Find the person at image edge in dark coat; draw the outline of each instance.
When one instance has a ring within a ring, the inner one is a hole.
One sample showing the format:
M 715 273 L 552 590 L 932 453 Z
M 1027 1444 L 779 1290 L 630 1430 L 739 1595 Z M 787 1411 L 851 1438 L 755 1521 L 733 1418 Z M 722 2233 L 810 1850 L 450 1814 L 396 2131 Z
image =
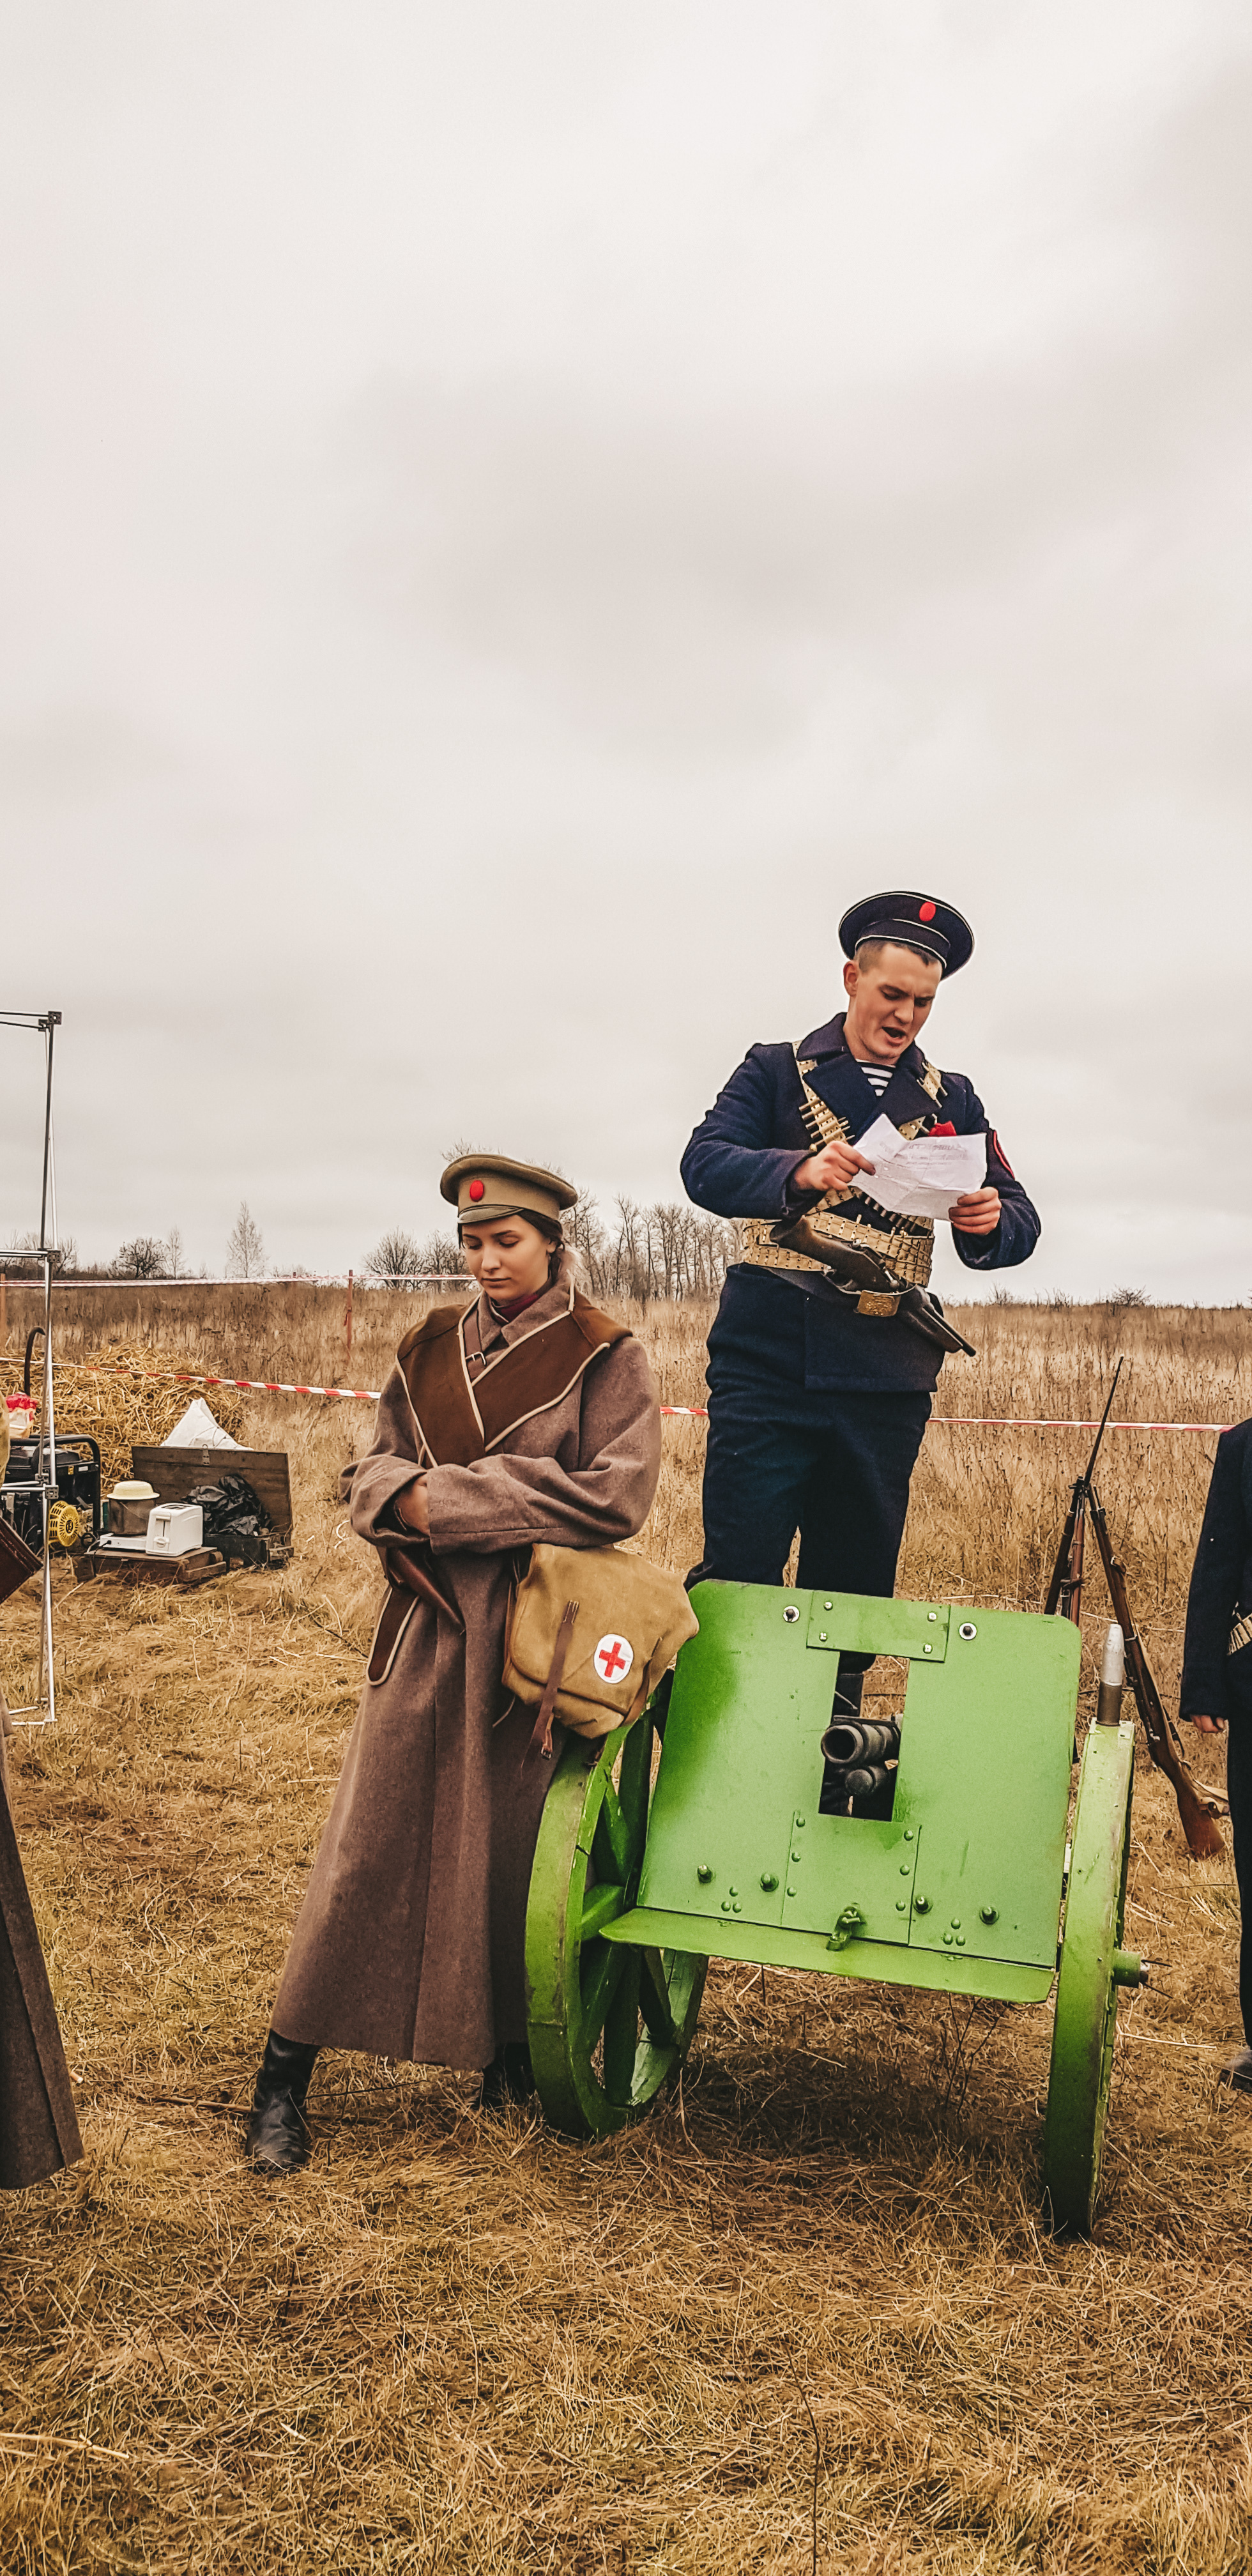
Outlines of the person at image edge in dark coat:
M 1225 2069 L 1220 2080 L 1241 2094 L 1252 2094 L 1252 1422 L 1249 1418 L 1220 1435 L 1189 1591 L 1179 1714 L 1203 1733 L 1227 1732 L 1227 1785 L 1235 1866 L 1241 1906 L 1240 2005 L 1246 2045 Z
M 986 1135 L 986 1183 L 953 1203 L 950 1222 L 959 1259 L 980 1274 L 1021 1264 L 1033 1253 L 1041 1226 L 967 1075 L 932 1067 L 918 1042 L 941 982 L 969 960 L 974 937 L 958 912 L 934 898 L 898 889 L 858 902 L 839 923 L 848 1007 L 795 1043 L 754 1045 L 693 1134 L 680 1166 L 689 1197 L 722 1217 L 745 1221 L 746 1257 L 730 1268 L 709 1340 L 709 1435 L 704 1476 L 704 1557 L 690 1578 L 780 1584 L 797 1528 L 800 1534 L 798 1586 L 890 1596 L 905 1522 L 909 1484 L 946 1348 L 966 1348 L 928 1291 L 934 1223 L 888 1213 L 872 1199 L 872 1167 L 856 1143 L 881 1114 L 906 1135 Z M 836 1690 L 840 1715 L 856 1709 L 867 1658 L 842 1656 Z

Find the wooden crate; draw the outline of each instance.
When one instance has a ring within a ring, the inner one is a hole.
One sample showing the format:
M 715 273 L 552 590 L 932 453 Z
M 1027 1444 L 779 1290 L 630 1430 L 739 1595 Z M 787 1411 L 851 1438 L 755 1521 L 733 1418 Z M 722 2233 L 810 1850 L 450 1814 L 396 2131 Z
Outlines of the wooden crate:
M 151 1483 L 161 1504 L 181 1502 L 195 1489 L 233 1475 L 247 1480 L 268 1514 L 277 1535 L 290 1543 L 292 1536 L 292 1510 L 288 1454 L 284 1453 L 202 1447 L 134 1446 L 132 1453 L 132 1475 Z
M 202 1547 L 179 1557 L 160 1557 L 137 1553 L 127 1554 L 102 1548 L 78 1550 L 72 1559 L 76 1582 L 83 1583 L 104 1575 L 131 1584 L 156 1584 L 192 1588 L 230 1571 L 228 1560 L 216 1550 Z

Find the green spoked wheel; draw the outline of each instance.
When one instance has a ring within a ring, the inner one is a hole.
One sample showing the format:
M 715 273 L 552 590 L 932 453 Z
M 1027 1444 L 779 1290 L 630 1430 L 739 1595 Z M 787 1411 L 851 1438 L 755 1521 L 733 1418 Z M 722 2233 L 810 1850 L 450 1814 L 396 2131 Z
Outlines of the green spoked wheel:
M 1075 1816 L 1057 1995 L 1045 2129 L 1044 2182 L 1054 2227 L 1089 2233 L 1097 2201 L 1112 2069 L 1118 1988 L 1142 1982 L 1142 1965 L 1121 1949 L 1129 1852 L 1134 1740 L 1133 1723 L 1091 1728 L 1084 1748 Z
M 603 1937 L 604 1926 L 633 1906 L 644 1852 L 651 1789 L 653 1726 L 647 1713 L 630 1729 L 618 1729 L 595 1750 L 577 1739 L 567 1744 L 545 1802 L 529 1891 L 526 1944 L 530 2052 L 541 2104 L 552 2125 L 575 2137 L 603 2136 L 643 2116 L 681 2065 L 697 2025 L 708 1962 L 698 1956 L 612 1942 Z

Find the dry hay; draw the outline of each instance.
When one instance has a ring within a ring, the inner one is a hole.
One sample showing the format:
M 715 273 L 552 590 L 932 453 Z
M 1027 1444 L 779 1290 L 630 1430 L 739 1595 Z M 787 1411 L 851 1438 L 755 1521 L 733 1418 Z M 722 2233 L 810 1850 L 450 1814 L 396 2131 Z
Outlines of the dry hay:
M 76 1433 L 93 1438 L 100 1446 L 103 1491 L 131 1472 L 131 1451 L 135 1445 L 160 1445 L 198 1395 L 203 1394 L 220 1426 L 238 1439 L 244 1419 L 243 1397 L 227 1386 L 205 1390 L 187 1383 L 187 1358 L 145 1341 L 91 1348 L 73 1362 L 59 1363 L 54 1352 L 53 1399 L 56 1430 L 64 1438 Z M 0 1353 L 0 1398 L 17 1390 L 22 1382 L 22 1358 Z M 42 1370 L 37 1356 L 31 1377 L 32 1394 L 42 1395 Z
M 368 1410 L 255 1404 L 246 1430 L 293 1453 L 298 1553 L 281 1577 L 242 1573 L 193 1595 L 59 1588 L 61 1727 L 22 1746 L 18 1814 L 79 2094 L 88 2155 L 75 2174 L 0 2203 L 7 2301 L 0 2369 L 0 2564 L 8 2576 L 72 2570 L 464 2571 L 464 2576 L 707 2576 L 707 2572 L 1100 2576 L 1107 2570 L 1234 2576 L 1252 2556 L 1247 2428 L 1252 2111 L 1213 2082 L 1236 2031 L 1235 1895 L 1229 1861 L 1189 1865 L 1168 1795 L 1150 1772 L 1138 1778 L 1129 1939 L 1159 1962 L 1152 1986 L 1121 2005 L 1105 2208 L 1091 2246 L 1051 2242 L 1038 2225 L 1038 2152 L 1051 2012 L 1004 2012 L 771 1971 L 715 1968 L 681 2097 L 626 2137 L 579 2149 L 517 2114 L 494 2126 L 471 2112 L 468 2079 L 334 2053 L 315 2077 L 316 2157 L 292 2185 L 261 2185 L 239 2164 L 239 2126 L 291 1919 L 339 1767 L 367 1644 L 375 1581 L 333 1500 L 334 1477 Z M 915 1591 L 1024 1600 L 1074 1464 L 1064 1443 L 1009 1449 L 936 1430 L 925 1444 L 906 1580 Z M 1207 1445 L 1121 1438 L 1103 1480 L 1169 1691 Z M 1027 1410 L 1048 1373 L 1059 1411 L 1086 1411 L 1099 1356 L 1089 1332 L 980 1315 L 984 1356 L 943 1410 Z M 1240 1409 L 1236 1328 L 1198 1356 L 1158 1317 L 1142 1328 L 1136 1410 L 1220 1416 Z M 672 1424 L 650 1545 L 689 1562 L 702 1434 Z M 663 1312 L 644 1323 L 674 1401 L 699 1402 L 698 1337 Z M 20 1597 L 3 1628 L 10 1694 L 30 1680 L 34 1604 Z M 1090 1578 L 1088 1646 L 1108 1613 Z

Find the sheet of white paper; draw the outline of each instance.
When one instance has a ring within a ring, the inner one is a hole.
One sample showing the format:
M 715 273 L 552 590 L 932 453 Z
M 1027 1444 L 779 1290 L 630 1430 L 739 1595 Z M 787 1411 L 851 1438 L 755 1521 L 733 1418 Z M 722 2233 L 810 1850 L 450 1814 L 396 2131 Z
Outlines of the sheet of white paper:
M 862 1176 L 865 1193 L 890 1212 L 943 1219 L 959 1197 L 986 1185 L 986 1133 L 968 1136 L 903 1138 L 891 1122 L 882 1114 L 856 1142 L 856 1150 L 876 1165 L 873 1173 Z

